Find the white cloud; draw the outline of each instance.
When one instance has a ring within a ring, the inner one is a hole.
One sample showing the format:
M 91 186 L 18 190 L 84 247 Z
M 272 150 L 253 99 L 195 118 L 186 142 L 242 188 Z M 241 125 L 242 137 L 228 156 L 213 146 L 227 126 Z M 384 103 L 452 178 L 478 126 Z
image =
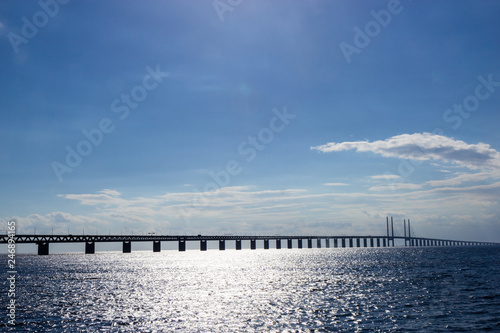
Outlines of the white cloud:
M 449 232 L 455 230 L 453 216 L 474 217 L 469 223 L 478 227 L 492 224 L 495 218 L 500 216 L 500 182 L 484 185 L 472 185 L 465 187 L 441 187 L 422 189 L 416 184 L 398 182 L 393 185 L 405 191 L 391 193 L 390 184 L 364 192 L 350 193 L 313 193 L 303 189 L 256 190 L 243 186 L 222 188 L 211 193 L 191 192 L 167 193 L 162 195 L 127 198 L 122 195 L 114 197 L 119 191 L 104 190 L 94 194 L 63 195 L 67 199 L 76 200 L 86 207 L 87 215 L 83 216 L 59 211 L 43 215 L 33 214 L 23 218 L 17 217 L 19 227 L 22 233 L 32 233 L 35 226 L 38 233 L 50 233 L 53 227 L 55 233 L 67 233 L 80 234 L 85 227 L 85 233 L 107 233 L 109 228 L 111 233 L 133 233 L 142 230 L 146 232 L 195 234 L 202 233 L 219 233 L 304 234 L 383 234 L 385 230 L 385 216 L 395 215 L 398 221 L 408 217 L 415 221 L 414 230 L 422 235 L 439 235 L 443 237 Z M 484 239 L 495 239 L 491 232 L 478 232 L 477 237 Z M 475 239 L 464 233 L 460 239 Z M 207 200 L 201 203 L 196 197 Z M 429 221 L 436 221 L 433 226 Z
M 380 140 L 371 142 L 366 141 L 343 142 L 339 143 L 331 142 L 321 146 L 311 147 L 311 149 L 323 152 L 336 152 L 348 150 L 355 150 L 358 152 L 370 152 L 388 157 L 416 160 L 434 160 L 443 162 L 452 163 L 471 169 L 494 168 L 500 168 L 500 153 L 487 144 L 483 143 L 469 144 L 463 141 L 435 134 L 427 133 L 417 133 L 413 134 L 405 134 L 392 137 L 385 140 Z
M 385 174 L 381 175 L 374 175 L 369 178 L 376 179 L 381 179 L 388 180 L 397 179 L 401 178 L 401 176 L 392 174 Z
M 385 191 L 404 190 L 414 190 L 422 188 L 422 185 L 418 184 L 408 183 L 389 183 L 391 184 L 387 184 L 378 186 L 373 186 L 368 189 L 371 191 Z
M 485 181 L 489 179 L 494 179 L 500 177 L 500 170 L 486 170 L 488 171 L 483 171 L 475 173 L 458 173 L 454 174 L 451 178 L 440 180 L 431 180 L 426 182 L 427 185 L 435 187 L 444 186 L 456 186 L 462 184 L 466 182 L 476 182 Z
M 33 214 L 23 217 L 15 216 L 2 219 L 5 221 L 16 220 L 16 233 L 21 234 L 32 234 L 36 231 L 37 234 L 49 234 L 53 232 L 57 234 L 75 233 L 81 234 L 85 228 L 86 232 L 97 230 L 98 227 L 104 228 L 110 223 L 104 219 L 97 217 L 92 217 L 77 215 L 73 215 L 67 212 L 56 211 L 45 214 Z
M 99 205 L 109 206 L 116 205 L 123 203 L 123 201 L 120 197 L 121 193 L 114 190 L 105 189 L 98 192 L 98 194 L 63 194 L 57 195 L 60 197 L 80 201 L 80 203 L 84 205 L 88 205 L 92 206 Z

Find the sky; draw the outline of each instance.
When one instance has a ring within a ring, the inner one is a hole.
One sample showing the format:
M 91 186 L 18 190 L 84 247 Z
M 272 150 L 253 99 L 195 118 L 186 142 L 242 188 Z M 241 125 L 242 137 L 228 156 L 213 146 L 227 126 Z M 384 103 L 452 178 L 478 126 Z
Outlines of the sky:
M 500 56 L 500 3 L 496 1 L 259 1 L 255 0 L 153 1 L 92 1 L 36 0 L 0 2 L 0 232 L 5 232 L 8 220 L 17 220 L 17 233 L 58 234 L 136 234 L 153 232 L 167 234 L 334 235 L 385 235 L 387 216 L 394 216 L 396 234 L 403 235 L 403 219 L 411 219 L 413 236 L 500 242 Z

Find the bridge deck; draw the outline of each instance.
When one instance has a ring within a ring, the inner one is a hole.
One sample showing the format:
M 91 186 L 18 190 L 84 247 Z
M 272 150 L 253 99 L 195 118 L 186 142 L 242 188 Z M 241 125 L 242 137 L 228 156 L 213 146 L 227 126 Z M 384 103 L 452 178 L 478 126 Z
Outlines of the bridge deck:
M 309 239 L 313 240 L 324 239 L 384 239 L 388 240 L 399 239 L 408 241 L 415 240 L 443 242 L 456 242 L 483 245 L 499 245 L 498 243 L 455 240 L 420 237 L 388 236 L 382 236 L 368 235 L 364 236 L 356 235 L 343 235 L 321 236 L 315 235 L 303 236 L 291 235 L 280 236 L 276 235 L 272 236 L 242 235 L 73 235 L 16 235 L 12 237 L 5 235 L 0 235 L 0 244 L 8 243 L 9 238 L 13 238 L 16 244 L 27 243 L 38 243 L 42 242 L 55 243 L 70 243 L 93 242 L 119 242 L 128 241 L 132 242 L 153 241 L 214 241 L 237 240 L 300 240 Z

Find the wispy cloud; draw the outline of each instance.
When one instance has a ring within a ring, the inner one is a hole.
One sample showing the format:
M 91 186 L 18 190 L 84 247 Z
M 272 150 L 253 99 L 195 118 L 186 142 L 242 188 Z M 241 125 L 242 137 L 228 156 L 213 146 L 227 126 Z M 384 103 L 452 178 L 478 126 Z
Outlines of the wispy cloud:
M 329 186 L 347 186 L 350 184 L 344 183 L 325 183 L 322 185 Z

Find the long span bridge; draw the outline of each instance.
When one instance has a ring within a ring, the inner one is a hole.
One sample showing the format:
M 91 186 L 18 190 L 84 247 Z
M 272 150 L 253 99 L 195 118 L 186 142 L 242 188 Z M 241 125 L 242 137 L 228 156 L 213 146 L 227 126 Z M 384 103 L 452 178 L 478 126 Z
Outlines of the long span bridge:
M 289 249 L 293 248 L 293 241 L 296 240 L 297 248 L 313 248 L 313 244 L 316 243 L 316 248 L 330 248 L 332 244 L 334 248 L 340 247 L 344 248 L 349 247 L 395 247 L 395 239 L 404 240 L 404 246 L 420 247 L 433 246 L 476 246 L 499 245 L 500 243 L 455 240 L 419 237 L 412 237 L 410 230 L 410 221 L 404 220 L 404 236 L 394 236 L 393 218 L 389 226 L 389 219 L 387 219 L 387 234 L 382 236 L 334 236 L 276 236 L 215 235 L 107 235 L 4 235 L 0 236 L 0 244 L 10 243 L 20 244 L 34 243 L 38 245 L 38 255 L 49 255 L 49 243 L 85 243 L 85 253 L 90 254 L 95 253 L 95 242 L 122 242 L 123 253 L 131 253 L 131 242 L 153 242 L 153 252 L 161 252 L 161 242 L 178 242 L 178 251 L 186 251 L 186 241 L 199 241 L 201 251 L 207 251 L 207 241 L 218 241 L 219 250 L 225 250 L 225 241 L 235 241 L 235 250 L 242 250 L 242 241 L 249 241 L 251 250 L 257 249 L 257 241 L 263 241 L 263 249 L 270 249 L 270 241 L 274 240 L 276 249 L 282 249 L 282 241 L 286 241 L 286 247 Z

